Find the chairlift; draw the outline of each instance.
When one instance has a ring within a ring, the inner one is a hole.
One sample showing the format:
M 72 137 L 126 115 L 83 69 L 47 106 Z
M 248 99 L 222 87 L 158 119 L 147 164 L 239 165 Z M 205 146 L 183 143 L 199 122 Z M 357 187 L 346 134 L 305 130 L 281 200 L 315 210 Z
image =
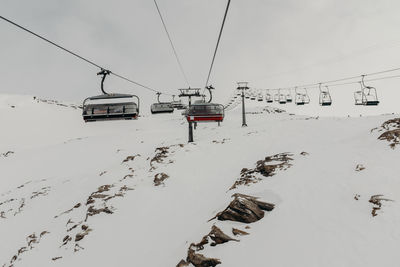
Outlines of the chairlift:
M 286 104 L 287 102 L 287 98 L 285 94 L 281 93 L 280 88 L 278 91 L 278 100 L 279 104 Z
M 179 100 L 175 100 L 175 95 L 173 95 L 173 101 L 171 103 L 173 108 L 177 109 L 178 110 L 182 110 L 186 108 L 186 105 L 181 102 L 183 101 Z
M 272 96 L 269 92 L 269 89 L 266 93 L 265 98 L 267 103 L 273 103 L 273 97 Z
M 107 75 L 112 73 L 108 70 L 103 69 L 96 75 L 102 75 L 101 86 L 102 95 L 94 96 L 86 98 L 83 102 L 83 110 L 82 115 L 85 122 L 97 121 L 118 120 L 126 120 L 137 119 L 139 112 L 139 107 L 140 99 L 136 95 L 126 94 L 107 93 L 104 89 L 104 82 Z
M 222 122 L 224 118 L 224 106 L 220 104 L 211 103 L 212 99 L 212 94 L 211 90 L 215 88 L 211 86 L 206 87 L 210 94 L 210 98 L 207 103 L 204 99 L 195 101 L 195 103 L 190 105 L 186 110 L 184 114 L 188 122 Z
M 161 93 L 159 92 L 157 92 L 157 99 L 158 103 L 154 103 L 152 104 L 150 109 L 152 114 L 167 113 L 172 113 L 174 110 L 174 108 L 171 102 L 160 102 L 160 97 Z
M 325 86 L 324 90 L 321 85 L 322 85 L 320 82 L 319 87 L 320 92 L 319 99 L 319 104 L 322 106 L 331 106 L 332 102 L 332 99 L 329 90 L 328 86 Z
M 363 87 L 361 83 L 361 80 L 359 83 L 361 87 L 361 90 L 355 91 L 354 94 L 355 105 L 364 105 L 363 100 L 364 99 L 363 94 Z
M 363 105 L 370 106 L 376 106 L 380 103 L 377 96 L 377 91 L 375 87 L 365 85 L 364 80 L 365 75 L 362 75 L 362 82 L 361 80 L 362 88 L 362 93 L 363 101 L 362 99 Z
M 278 92 L 274 94 L 274 100 L 275 102 L 279 102 L 280 97 L 279 92 Z
M 288 89 L 288 93 L 286 95 L 286 99 L 287 103 L 292 103 L 293 102 L 292 93 L 291 95 L 291 91 L 292 90 Z
M 305 87 L 302 92 L 300 90 L 299 92 L 296 86 L 295 91 L 295 104 L 298 105 L 303 105 L 308 104 L 310 103 L 310 99 L 308 95 L 307 89 Z

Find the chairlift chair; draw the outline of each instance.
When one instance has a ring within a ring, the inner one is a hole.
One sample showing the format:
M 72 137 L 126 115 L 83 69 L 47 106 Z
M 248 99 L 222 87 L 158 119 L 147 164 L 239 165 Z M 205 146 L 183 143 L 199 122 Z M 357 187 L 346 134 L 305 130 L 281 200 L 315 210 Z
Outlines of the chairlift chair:
M 274 100 L 275 102 L 279 102 L 280 98 L 280 96 L 279 92 L 278 92 L 274 94 Z
M 224 118 L 224 106 L 221 104 L 211 103 L 212 99 L 212 94 L 211 90 L 215 88 L 210 86 L 206 87 L 210 94 L 210 98 L 208 102 L 203 100 L 199 100 L 195 101 L 195 103 L 190 105 L 186 110 L 185 115 L 188 122 L 222 122 Z
M 310 100 L 308 93 L 306 88 L 303 89 L 303 92 L 299 92 L 296 87 L 295 90 L 295 104 L 298 105 L 302 105 L 309 104 Z
M 292 90 L 288 89 L 288 93 L 286 95 L 286 99 L 287 103 L 292 103 L 293 102 L 292 93 L 291 95 L 291 91 Z
M 279 100 L 279 104 L 286 104 L 287 102 L 287 98 L 285 94 L 281 93 L 280 88 L 278 91 Z
M 159 92 L 157 92 L 157 97 L 158 103 L 154 103 L 152 104 L 150 109 L 152 114 L 168 113 L 172 113 L 174 110 L 173 104 L 170 102 L 160 102 L 160 97 L 161 93 Z
M 265 96 L 266 102 L 269 103 L 273 103 L 273 98 L 271 94 L 269 92 L 269 90 L 268 90 Z
M 362 99 L 363 105 L 370 106 L 376 106 L 380 103 L 377 96 L 377 91 L 375 87 L 365 85 L 364 80 L 365 75 L 362 75 L 362 82 L 361 80 L 362 88 L 362 95 L 363 101 Z
M 361 90 L 355 91 L 354 94 L 355 105 L 364 105 L 363 100 L 364 99 L 363 94 L 363 90 L 361 82 L 359 82 L 361 87 Z
M 175 95 L 173 95 L 173 101 L 171 103 L 173 108 L 178 109 L 176 110 L 181 110 L 186 108 L 185 104 L 183 104 L 181 100 L 175 100 Z
M 319 102 L 320 106 L 331 106 L 332 102 L 332 99 L 329 90 L 328 85 L 327 87 L 326 85 L 324 90 L 322 87 L 320 82 L 319 87 L 320 93 L 319 98 Z
M 111 74 L 111 72 L 107 70 L 102 70 L 96 75 L 102 75 L 101 88 L 103 95 L 94 96 L 86 98 L 83 102 L 83 110 L 82 115 L 85 122 L 99 121 L 116 120 L 126 120 L 137 119 L 139 114 L 139 109 L 140 99 L 136 95 L 126 94 L 107 93 L 104 89 L 104 82 L 107 75 Z

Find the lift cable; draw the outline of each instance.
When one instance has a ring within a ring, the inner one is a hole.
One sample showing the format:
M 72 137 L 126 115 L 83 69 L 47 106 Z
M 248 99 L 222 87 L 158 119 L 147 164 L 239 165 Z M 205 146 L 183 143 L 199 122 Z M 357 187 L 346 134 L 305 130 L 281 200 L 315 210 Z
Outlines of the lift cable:
M 390 75 L 392 76 L 388 76 L 370 79 L 366 79 L 365 82 L 370 82 L 384 80 L 399 78 L 400 78 L 400 75 Z M 357 84 L 361 81 L 357 80 L 359 81 L 354 81 L 342 83 L 338 83 L 330 84 L 329 87 L 335 87 L 347 85 Z M 364 76 L 367 76 L 376 75 L 390 72 L 398 70 L 400 70 L 400 68 L 398 69 L 393 69 L 379 72 L 371 73 Z M 306 87 L 308 89 L 315 89 L 319 88 L 319 84 L 318 82 L 318 86 L 315 84 L 311 84 L 314 86 L 296 86 L 300 88 L 302 87 Z M 259 89 L 257 90 L 265 91 L 269 90 L 292 89 L 292 87 L 290 88 L 270 89 Z M 238 102 L 236 103 L 235 101 L 234 106 L 230 104 L 226 105 L 231 107 L 230 111 L 233 107 L 237 106 Z M 358 75 L 360 76 L 354 76 L 354 78 L 359 78 L 363 76 Z M 345 79 L 339 79 L 335 81 L 342 81 Z M 234 88 L 234 92 L 238 91 Z M 231 95 L 230 99 L 234 98 Z M 325 83 L 320 83 L 323 84 Z
M 182 64 L 179 57 L 168 30 L 166 24 L 156 0 L 154 0 L 154 3 L 156 7 L 160 18 L 167 36 L 169 40 L 171 46 L 175 57 L 178 64 L 183 77 L 188 87 L 190 88 L 190 84 L 188 80 L 187 76 L 185 72 Z
M 321 82 L 315 83 L 306 84 L 280 88 L 281 89 L 291 89 L 296 87 L 301 88 L 301 87 L 312 88 L 316 88 L 321 84 L 327 84 L 335 83 L 343 81 L 352 80 L 360 78 L 361 76 L 365 76 L 365 77 L 369 76 L 373 76 L 391 72 L 398 71 L 400 70 L 400 68 L 393 68 L 391 69 L 386 70 L 370 73 L 369 73 L 362 75 L 352 76 L 338 79 Z M 388 77 L 384 77 L 382 78 L 375 79 L 371 80 L 371 79 L 367 81 L 372 81 L 384 79 L 388 79 Z M 351 82 L 340 84 L 341 85 L 358 83 L 358 81 L 354 81 L 356 82 Z M 272 90 L 276 90 L 279 88 L 274 88 L 276 89 L 270 89 Z M 398 77 L 396 76 L 388 76 L 391 77 Z M 328 86 L 336 86 L 333 84 L 331 85 Z
M 71 51 L 60 45 L 59 45 L 52 41 L 28 29 L 4 17 L 0 15 L 0 19 L 1 19 L 23 30 L 48 43 L 84 61 L 102 70 L 106 69 L 90 60 L 78 54 Z M 119 78 L 146 89 L 155 92 L 159 92 L 159 91 L 150 87 L 137 82 L 123 76 L 119 74 L 111 72 L 110 74 L 111 74 Z
M 206 87 L 207 87 L 210 79 L 211 74 L 213 67 L 217 52 L 221 38 L 225 23 L 229 8 L 231 0 L 228 0 L 227 6 L 225 12 L 223 20 L 219 34 L 218 40 L 216 46 L 212 60 L 208 75 L 207 80 L 205 86 Z

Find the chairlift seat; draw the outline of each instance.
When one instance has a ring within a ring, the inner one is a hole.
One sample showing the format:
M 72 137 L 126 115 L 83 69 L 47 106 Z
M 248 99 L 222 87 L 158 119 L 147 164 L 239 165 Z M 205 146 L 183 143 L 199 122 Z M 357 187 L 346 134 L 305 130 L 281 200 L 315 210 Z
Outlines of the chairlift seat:
M 201 102 L 203 103 L 195 103 L 186 109 L 185 115 L 188 122 L 222 122 L 224 118 L 224 109 L 223 105 L 219 104 L 211 103 L 207 103 Z
M 321 106 L 331 106 L 332 102 L 330 101 L 331 102 L 326 101 L 328 102 L 323 102 L 322 101 Z
M 366 101 L 364 104 L 364 105 L 369 106 L 375 106 L 379 105 L 380 101 L 376 100 L 372 100 L 374 101 Z
M 85 99 L 83 103 L 83 110 L 82 115 L 85 122 L 107 120 L 122 120 L 137 119 L 139 112 L 139 105 L 138 107 L 139 100 L 136 95 L 122 94 L 105 94 L 97 96 L 90 97 Z M 130 98 L 137 98 L 138 102 L 130 101 L 125 101 L 123 102 L 119 101 L 113 102 L 113 100 L 124 99 L 124 100 Z M 88 101 L 94 101 L 94 103 L 88 103 Z M 103 103 L 95 103 L 97 102 L 105 102 Z
M 151 106 L 151 112 L 152 114 L 167 113 L 172 113 L 174 110 L 174 108 L 172 104 L 170 103 L 153 103 Z

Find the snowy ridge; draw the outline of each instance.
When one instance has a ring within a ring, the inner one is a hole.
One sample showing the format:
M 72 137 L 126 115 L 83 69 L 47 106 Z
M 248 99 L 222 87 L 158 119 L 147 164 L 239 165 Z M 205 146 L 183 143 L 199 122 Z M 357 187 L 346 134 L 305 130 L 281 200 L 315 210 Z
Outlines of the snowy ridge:
M 0 134 L 0 222 L 0 266 L 178 266 L 193 266 L 193 258 L 188 257 L 190 247 L 198 254 L 218 261 L 208 261 L 212 266 L 397 266 L 400 261 L 397 251 L 400 244 L 400 210 L 399 204 L 400 186 L 398 161 L 400 150 L 389 141 L 377 139 L 385 132 L 396 130 L 399 125 L 391 123 L 386 129 L 384 122 L 400 117 L 391 115 L 351 118 L 324 118 L 293 115 L 262 106 L 249 107 L 247 118 L 248 128 L 241 128 L 241 113 L 239 108 L 229 111 L 221 127 L 216 124 L 200 124 L 195 132 L 195 143 L 187 144 L 187 125 L 179 112 L 154 116 L 142 116 L 138 121 L 122 121 L 87 123 L 82 122 L 80 109 L 48 104 L 26 96 L 0 96 L 2 130 Z M 247 196 L 256 197 L 251 207 L 274 207 L 268 210 L 250 210 L 257 220 L 251 223 L 231 221 L 222 212 L 227 210 L 235 199 L 235 193 L 243 204 Z M 203 237 L 207 242 L 202 249 L 190 245 L 201 243 Z

